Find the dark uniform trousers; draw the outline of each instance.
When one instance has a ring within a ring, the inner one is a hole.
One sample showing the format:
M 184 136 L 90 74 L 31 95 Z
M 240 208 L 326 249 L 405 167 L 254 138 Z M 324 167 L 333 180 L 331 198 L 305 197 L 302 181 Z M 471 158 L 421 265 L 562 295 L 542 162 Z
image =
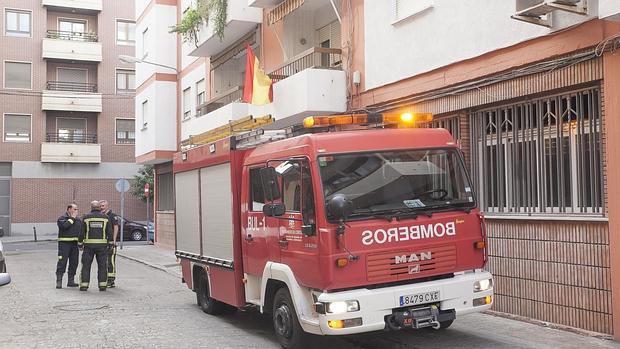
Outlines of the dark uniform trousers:
M 93 260 L 96 258 L 98 269 L 97 278 L 99 287 L 107 287 L 107 266 L 108 250 L 106 244 L 86 244 L 85 243 L 81 261 L 82 265 L 80 287 L 89 287 L 91 267 Z
M 68 263 L 68 275 L 70 281 L 76 275 L 78 264 L 79 251 L 76 237 L 76 241 L 58 241 L 58 259 L 56 273 L 57 276 L 61 278 L 67 269 L 67 261 Z
M 107 271 L 107 278 L 110 283 L 114 283 L 116 276 L 116 260 L 117 250 L 116 246 L 110 248 L 108 252 Z

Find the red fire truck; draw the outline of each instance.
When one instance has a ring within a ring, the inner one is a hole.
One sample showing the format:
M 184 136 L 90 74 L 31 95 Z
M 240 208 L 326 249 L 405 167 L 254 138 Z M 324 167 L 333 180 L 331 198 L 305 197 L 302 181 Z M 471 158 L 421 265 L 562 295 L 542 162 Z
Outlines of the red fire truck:
M 448 328 L 457 316 L 489 309 L 493 302 L 493 282 L 491 274 L 483 270 L 487 257 L 484 224 L 461 152 L 448 131 L 442 129 L 399 127 L 413 124 L 415 115 L 358 114 L 306 118 L 303 123 L 309 130 L 320 131 L 289 137 L 281 132 L 256 130 L 178 152 L 174 159 L 176 211 L 176 254 L 181 261 L 183 280 L 197 295 L 197 304 L 209 315 L 253 304 L 272 316 L 276 336 L 284 348 L 302 347 L 304 334 L 341 335 L 372 331 L 430 327 L 436 329 Z

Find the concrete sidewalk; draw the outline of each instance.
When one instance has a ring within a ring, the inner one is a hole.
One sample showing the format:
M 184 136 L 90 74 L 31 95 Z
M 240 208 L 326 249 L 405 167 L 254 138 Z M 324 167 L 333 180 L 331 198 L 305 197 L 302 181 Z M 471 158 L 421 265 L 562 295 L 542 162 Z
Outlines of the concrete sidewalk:
M 154 246 L 155 245 L 131 245 L 129 246 L 125 245 L 122 250 L 119 245 L 117 249 L 117 256 L 138 262 L 146 265 L 166 272 L 175 276 L 181 277 L 181 269 L 173 250 L 168 250 Z

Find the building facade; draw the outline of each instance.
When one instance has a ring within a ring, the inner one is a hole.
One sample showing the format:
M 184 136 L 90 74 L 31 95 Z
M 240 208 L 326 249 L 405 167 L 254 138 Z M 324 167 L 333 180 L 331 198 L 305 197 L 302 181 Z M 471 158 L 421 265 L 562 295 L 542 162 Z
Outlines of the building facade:
M 92 0 L 74 1 L 52 0 L 6 0 L 1 2 L 0 69 L 1 90 L 0 99 L 1 134 L 0 149 L 0 226 L 7 235 L 33 234 L 33 226 L 40 233 L 52 233 L 56 231 L 56 219 L 65 209 L 68 203 L 76 202 L 84 211 L 88 210 L 90 200 L 108 199 L 114 211 L 120 211 L 120 195 L 115 188 L 115 182 L 121 178 L 132 179 L 139 168 L 134 159 L 135 128 L 134 121 L 135 71 L 133 64 L 126 64 L 118 60 L 119 55 L 135 56 L 135 12 L 133 3 L 119 0 Z M 127 194 L 125 216 L 130 219 L 144 220 L 146 216 L 146 205 Z
M 178 73 L 156 69 L 142 75 L 139 65 L 136 107 L 146 113 L 149 126 L 136 130 L 138 142 L 136 153 L 139 163 L 157 163 L 158 238 L 161 244 L 174 247 L 174 210 L 172 196 L 171 154 L 203 131 L 249 116 L 272 115 L 278 127 L 299 123 L 304 116 L 363 110 L 398 112 L 431 112 L 436 118 L 427 126 L 448 128 L 462 148 L 476 186 L 480 208 L 485 213 L 489 243 L 489 270 L 495 275 L 496 311 L 620 338 L 620 277 L 620 257 L 613 253 L 620 245 L 620 211 L 614 194 L 619 190 L 612 179 L 617 172 L 614 131 L 619 111 L 617 76 L 620 60 L 616 50 L 620 42 L 620 3 L 611 0 L 569 1 L 517 0 L 476 3 L 435 0 L 411 1 L 229 0 L 223 40 L 209 27 L 201 27 L 196 43 L 182 43 L 179 37 L 167 33 L 156 39 L 148 34 L 179 22 L 192 1 L 142 0 L 137 25 L 151 45 L 168 45 L 165 56 L 157 60 L 176 67 Z M 274 102 L 264 108 L 240 103 L 246 43 L 252 45 L 266 72 L 274 79 Z M 152 100 L 163 106 L 151 108 Z M 157 99 L 167 94 L 166 102 Z

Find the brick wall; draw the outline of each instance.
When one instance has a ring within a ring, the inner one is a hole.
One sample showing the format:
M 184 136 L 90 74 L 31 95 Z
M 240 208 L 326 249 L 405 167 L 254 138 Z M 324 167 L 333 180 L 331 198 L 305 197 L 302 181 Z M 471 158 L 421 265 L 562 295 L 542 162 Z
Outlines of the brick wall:
M 156 212 L 156 240 L 155 242 L 156 246 L 168 249 L 175 250 L 175 223 L 174 212 Z
M 120 195 L 115 188 L 115 179 L 29 179 L 17 178 L 12 180 L 12 223 L 54 223 L 59 216 L 65 212 L 67 204 L 74 201 L 79 205 L 81 215 L 90 210 L 90 201 L 104 199 L 109 200 L 111 209 L 116 213 L 120 213 Z M 146 221 L 146 204 L 134 197 L 129 193 L 125 194 L 125 217 L 131 220 Z

